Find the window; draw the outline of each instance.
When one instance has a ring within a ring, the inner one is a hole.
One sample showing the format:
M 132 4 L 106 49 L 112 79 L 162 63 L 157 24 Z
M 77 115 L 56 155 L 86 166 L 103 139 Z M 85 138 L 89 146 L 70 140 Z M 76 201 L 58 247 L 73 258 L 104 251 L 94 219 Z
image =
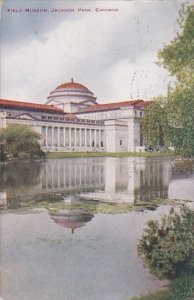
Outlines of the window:
M 122 146 L 122 140 L 120 140 L 120 146 Z

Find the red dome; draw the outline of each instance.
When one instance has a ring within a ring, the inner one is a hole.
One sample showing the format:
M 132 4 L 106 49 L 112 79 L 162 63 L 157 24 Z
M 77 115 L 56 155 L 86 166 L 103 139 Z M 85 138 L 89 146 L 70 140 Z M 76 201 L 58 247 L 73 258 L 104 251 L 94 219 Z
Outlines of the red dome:
M 73 77 L 70 82 L 63 83 L 59 85 L 56 89 L 50 92 L 50 96 L 46 98 L 48 99 L 47 103 L 55 103 L 56 100 L 58 104 L 54 104 L 58 106 L 62 105 L 61 106 L 64 111 L 64 104 L 68 104 L 73 103 L 79 104 L 83 103 L 87 105 L 97 104 L 96 99 L 96 98 L 92 92 L 85 86 L 79 83 L 75 82 L 74 83 Z M 66 107 L 66 112 L 72 112 L 71 108 Z
M 74 82 L 72 81 L 73 82 L 64 83 L 58 86 L 56 89 L 75 89 L 88 91 L 90 90 L 83 85 L 79 83 Z

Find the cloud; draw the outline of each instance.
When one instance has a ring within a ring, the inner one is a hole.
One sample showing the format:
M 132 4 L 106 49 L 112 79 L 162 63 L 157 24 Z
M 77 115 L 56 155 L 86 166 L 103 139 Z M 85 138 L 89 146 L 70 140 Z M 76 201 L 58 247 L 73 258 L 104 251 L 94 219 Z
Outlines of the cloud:
M 65 14 L 51 13 L 8 13 L 7 10 L 10 9 L 21 9 L 25 10 L 26 8 L 33 9 L 42 9 L 47 8 L 49 11 L 53 8 L 75 8 L 77 4 L 73 1 L 69 1 L 49 0 L 45 1 L 35 0 L 31 1 L 27 0 L 5 0 L 3 4 L 2 11 L 2 20 L 1 37 L 1 41 L 9 47 L 11 43 L 11 45 L 18 44 L 19 41 L 25 44 L 32 40 L 32 39 L 36 39 L 44 42 L 44 35 L 49 32 L 56 29 L 60 23 L 66 20 L 72 20 L 75 18 L 81 18 L 81 15 L 75 15 L 70 13 Z M 87 6 L 87 1 L 85 5 Z
M 105 8 L 118 7 L 119 12 L 85 13 L 75 13 L 68 18 L 58 14 L 54 15 L 54 26 L 51 30 L 53 22 L 48 26 L 51 16 L 45 14 L 40 22 L 40 17 L 35 15 L 27 21 L 25 16 L 21 16 L 11 24 L 11 28 L 18 27 L 18 38 L 14 37 L 14 43 L 7 40 L 2 47 L 1 61 L 1 97 L 8 98 L 44 102 L 50 91 L 63 82 L 69 81 L 72 76 L 76 81 L 84 84 L 93 91 L 100 101 L 111 99 L 118 100 L 132 97 L 149 97 L 155 93 L 164 91 L 167 84 L 167 73 L 154 64 L 157 51 L 165 42 L 169 42 L 175 34 L 176 26 L 176 11 L 173 3 L 144 3 L 140 5 L 138 1 L 131 2 L 123 1 L 92 1 L 92 10 L 96 7 Z M 90 5 L 90 1 L 70 1 L 76 7 Z M 49 7 L 57 7 L 53 1 L 45 1 Z M 43 5 L 43 1 L 33 1 L 34 7 L 38 7 L 38 3 Z M 33 34 L 34 29 L 39 32 L 40 38 Z M 25 23 L 27 27 L 23 31 L 22 27 Z M 57 3 L 67 3 L 67 1 L 55 2 Z M 7 18 L 4 26 L 6 30 Z M 30 38 L 25 35 L 29 32 Z M 178 1 L 175 1 L 178 9 Z

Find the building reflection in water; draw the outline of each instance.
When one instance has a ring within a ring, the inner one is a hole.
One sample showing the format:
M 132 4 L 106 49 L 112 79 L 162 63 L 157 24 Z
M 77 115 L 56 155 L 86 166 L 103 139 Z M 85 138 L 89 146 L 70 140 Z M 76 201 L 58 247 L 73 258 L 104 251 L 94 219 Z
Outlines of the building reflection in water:
M 99 158 L 93 159 L 80 159 L 73 158 L 75 159 L 66 159 L 52 160 L 48 160 L 44 166 L 42 180 L 42 189 L 47 191 L 51 190 L 55 190 L 60 191 L 60 190 L 73 191 L 78 191 L 90 189 L 94 190 L 99 189 L 104 189 L 104 164 L 103 159 Z
M 172 162 L 167 160 L 143 158 L 123 158 L 99 157 L 97 158 L 81 158 L 53 159 L 40 163 L 31 163 L 27 165 L 20 163 L 20 165 L 12 164 L 5 166 L 0 173 L 0 201 L 1 207 L 7 201 L 15 201 L 22 198 L 27 201 L 40 195 L 46 195 L 50 193 L 64 195 L 64 197 L 77 196 L 81 197 L 85 199 L 98 200 L 109 202 L 125 202 L 134 203 L 137 201 L 147 201 L 158 198 L 162 199 L 171 198 L 179 198 L 180 192 L 181 199 L 194 200 L 194 196 L 193 179 L 192 174 L 184 175 L 184 184 L 179 192 L 179 180 L 183 180 L 175 177 L 171 171 Z
M 0 192 L 0 207 L 2 207 L 6 205 L 7 201 L 7 197 L 6 192 Z
M 54 215 L 52 212 L 51 217 L 55 223 L 64 227 L 64 228 L 68 228 L 71 229 L 71 232 L 74 233 L 74 230 L 81 227 L 85 226 L 86 223 L 90 221 L 91 221 L 94 216 L 93 214 L 85 211 L 81 209 L 76 209 L 69 208 L 71 209 L 62 209 L 58 210 Z
M 155 198 L 167 198 L 168 192 L 168 182 L 169 178 L 168 165 L 163 163 L 159 160 L 146 160 L 143 158 L 108 158 L 86 159 L 50 160 L 45 164 L 42 185 L 43 190 L 55 190 L 59 191 L 62 190 L 79 192 L 81 197 L 90 199 L 114 202 L 129 202 L 133 203 L 137 200 L 149 200 Z

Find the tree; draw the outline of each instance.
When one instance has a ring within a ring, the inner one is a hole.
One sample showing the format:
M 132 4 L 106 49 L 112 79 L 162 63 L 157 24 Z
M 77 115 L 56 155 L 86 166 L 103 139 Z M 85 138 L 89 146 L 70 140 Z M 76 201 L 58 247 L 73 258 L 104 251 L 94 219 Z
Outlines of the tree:
M 5 128 L 0 131 L 0 142 L 2 142 L 7 153 L 7 154 L 16 158 L 22 155 L 26 155 L 31 157 L 36 155 L 39 156 L 43 156 L 44 154 L 42 150 L 38 141 L 40 137 L 39 134 L 34 131 L 30 126 L 24 125 L 16 125 L 10 124 Z
M 166 106 L 168 125 L 169 123 L 167 134 L 167 140 L 170 140 L 175 147 L 176 152 L 186 157 L 190 157 L 194 156 L 194 88 L 186 87 L 182 87 L 179 85 L 177 85 L 176 89 L 169 93 L 167 107 Z
M 179 12 L 179 17 L 178 22 L 182 31 L 176 35 L 169 45 L 165 45 L 163 49 L 159 51 L 158 55 L 159 57 L 159 63 L 165 68 L 173 75 L 175 75 L 179 83 L 181 83 L 184 85 L 190 83 L 189 85 L 194 83 L 194 6 L 185 4 L 183 4 L 181 9 Z
M 147 127 L 157 130 L 159 119 L 162 127 L 163 138 L 167 144 L 171 144 L 174 146 L 177 153 L 183 156 L 190 157 L 194 155 L 194 6 L 184 4 L 179 13 L 179 20 L 178 20 L 181 30 L 171 42 L 170 44 L 164 46 L 158 53 L 159 60 L 159 64 L 168 70 L 175 79 L 175 84 L 173 88 L 169 89 L 165 103 L 156 109 L 156 106 L 151 105 L 150 109 L 152 113 L 156 112 L 155 120 L 148 118 Z M 154 132 L 151 129 L 145 137 L 148 141 L 150 139 Z M 146 119 L 150 113 L 147 107 L 148 112 L 144 114 Z M 165 118 L 161 124 L 162 115 Z M 158 120 L 158 118 L 161 113 L 161 116 Z
M 148 105 L 145 111 L 144 117 L 142 120 L 141 125 L 143 129 L 143 134 L 147 145 L 155 145 L 153 146 L 160 145 L 164 145 L 166 137 L 167 123 L 167 118 L 165 109 L 164 104 L 165 104 L 165 100 L 164 96 L 159 98 L 153 99 L 152 103 Z

